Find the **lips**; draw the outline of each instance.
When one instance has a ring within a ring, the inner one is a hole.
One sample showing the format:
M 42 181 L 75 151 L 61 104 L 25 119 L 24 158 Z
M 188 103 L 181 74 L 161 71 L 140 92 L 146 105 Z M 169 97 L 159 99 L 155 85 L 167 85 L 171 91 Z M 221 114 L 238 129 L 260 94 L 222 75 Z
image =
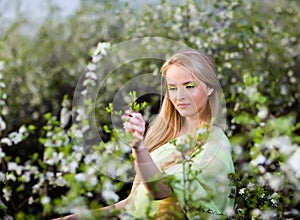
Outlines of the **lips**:
M 189 104 L 184 103 L 181 103 L 177 104 L 177 107 L 180 108 L 185 108 L 189 106 Z

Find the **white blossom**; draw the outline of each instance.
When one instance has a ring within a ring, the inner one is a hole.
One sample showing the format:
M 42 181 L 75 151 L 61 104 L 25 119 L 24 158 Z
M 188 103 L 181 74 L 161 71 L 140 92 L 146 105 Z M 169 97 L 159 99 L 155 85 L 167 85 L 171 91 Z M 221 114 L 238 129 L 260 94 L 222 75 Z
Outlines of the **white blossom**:
M 256 92 L 257 94 L 257 90 L 256 86 L 247 86 L 243 91 L 243 93 L 251 99 L 254 97 L 255 97 Z
M 54 173 L 49 171 L 47 172 L 46 173 L 46 179 L 48 180 L 52 180 L 54 176 Z
M 70 172 L 73 172 L 74 173 L 78 167 L 78 162 L 76 161 L 71 161 L 69 164 L 69 168 Z
M 103 190 L 102 193 L 103 198 L 107 201 L 111 201 L 116 202 L 118 201 L 119 197 L 114 191 L 110 190 Z
M 44 205 L 49 204 L 51 200 L 50 197 L 46 196 L 44 196 L 43 198 L 42 196 L 41 203 Z
M 60 113 L 60 119 L 61 127 L 64 128 L 67 126 L 70 119 L 71 115 L 70 111 L 66 108 L 62 108 L 61 112 Z
M 34 203 L 34 200 L 32 196 L 31 195 L 28 201 L 28 204 L 31 205 Z
M 40 179 L 40 182 L 36 184 L 32 187 L 32 192 L 33 194 L 38 193 L 41 187 L 43 181 Z
M 13 216 L 8 215 L 4 216 L 4 219 L 2 220 L 14 220 L 14 218 L 12 217 Z
M 0 171 L 0 182 L 1 182 L 5 181 L 5 177 L 6 178 L 4 173 Z
M 6 201 L 9 201 L 12 193 L 12 191 L 7 189 L 8 188 L 5 188 L 1 191 L 3 192 L 3 196 Z
M 98 78 L 95 72 L 90 71 L 85 74 L 87 78 L 90 78 L 94 80 L 98 80 L 96 79 Z
M 92 197 L 93 195 L 93 193 L 89 192 L 87 192 L 86 195 L 88 197 Z
M 96 176 L 93 176 L 89 177 L 88 181 L 91 186 L 96 186 L 98 183 L 98 178 Z
M 21 126 L 19 129 L 19 133 L 25 135 L 27 135 L 28 131 L 26 127 L 25 126 Z
M 87 90 L 87 89 L 84 90 L 80 93 L 84 96 L 86 96 L 88 91 Z
M 239 190 L 239 194 L 242 195 L 245 193 L 246 188 L 242 188 Z
M 30 179 L 31 175 L 31 174 L 28 170 L 26 173 L 25 171 L 23 175 L 22 176 L 22 181 L 25 182 L 30 182 L 31 178 Z
M 284 154 L 285 155 L 290 155 L 296 148 L 296 146 L 291 144 L 291 141 L 289 137 L 287 136 L 281 136 L 273 138 L 265 143 L 267 147 L 267 148 L 272 149 L 278 149 L 280 153 Z
M 86 207 L 82 205 L 80 205 L 73 207 L 71 210 L 71 212 L 82 217 L 82 219 L 90 219 L 89 216 L 90 218 L 92 214 L 90 210 Z
M 257 165 L 265 163 L 267 159 L 264 155 L 260 155 L 255 158 L 256 159 L 251 160 L 250 164 L 254 166 L 258 166 Z
M 268 114 L 268 110 L 267 107 L 261 107 L 258 112 L 257 115 L 260 119 L 265 119 L 266 118 Z
M 197 130 L 197 136 L 205 134 L 207 131 L 207 129 L 205 128 L 201 128 Z
M 132 216 L 129 214 L 125 212 L 121 212 L 118 216 L 119 219 L 126 220 L 132 220 Z
M 118 201 L 119 197 L 114 191 L 114 187 L 115 188 L 113 184 L 109 181 L 105 181 L 103 184 L 102 190 L 102 194 L 103 198 L 107 201 L 111 201 L 116 202 Z
M 93 55 L 94 56 L 101 54 L 105 56 L 107 55 L 107 48 L 108 50 L 111 46 L 111 44 L 107 42 L 99 42 L 97 45 L 97 47 L 94 52 Z
M 96 55 L 92 57 L 92 61 L 95 63 L 99 62 L 103 57 L 103 55 L 99 54 L 101 55 Z
M 260 209 L 256 208 L 257 209 L 253 209 L 251 213 L 252 215 L 252 217 L 259 217 L 262 213 L 262 211 Z
M 0 82 L 0 88 L 6 88 L 6 84 L 4 82 Z
M 267 181 L 270 187 L 276 191 L 279 189 L 282 184 L 282 180 L 283 182 L 282 178 L 281 178 L 278 176 L 273 175 L 270 173 L 266 173 L 264 176 L 264 177 Z
M 75 130 L 75 132 L 74 133 L 76 138 L 83 138 L 83 132 L 80 130 Z
M 236 146 L 232 146 L 234 147 L 232 148 L 234 153 L 237 155 L 241 155 L 243 152 L 243 148 L 239 145 L 234 145 Z
M 80 161 L 83 156 L 83 152 L 81 151 L 79 152 L 73 152 L 72 155 L 74 158 L 75 159 L 78 161 Z
M 6 128 L 6 124 L 2 117 L 0 115 L 0 131 L 4 131 Z
M 300 178 L 300 168 L 299 170 L 300 164 L 300 148 L 298 148 L 292 155 L 288 160 L 287 163 L 290 167 L 295 173 L 295 176 L 298 178 Z
M 127 144 L 125 144 L 122 142 L 119 143 L 120 148 L 124 154 L 129 153 L 131 151 L 131 147 Z
M 77 112 L 76 116 L 75 120 L 76 118 L 76 121 L 80 121 L 84 119 L 85 117 L 85 113 L 84 109 L 80 108 L 76 110 L 76 114 Z
M 264 210 L 261 214 L 261 219 L 265 220 L 274 219 L 276 216 L 276 212 L 274 210 L 268 209 L 269 210 Z
M 66 186 L 67 184 L 67 182 L 65 178 L 61 176 L 59 176 L 54 180 L 56 181 L 54 181 L 57 186 Z
M 0 61 L 0 70 L 1 72 L 4 68 L 4 62 L 2 61 Z M 2 79 L 2 74 L 0 72 L 0 79 Z
M 83 173 L 79 173 L 75 175 L 75 180 L 79 181 L 80 182 L 84 182 L 86 179 L 86 174 Z
M 87 69 L 90 71 L 95 71 L 96 69 L 96 65 L 92 63 L 91 63 L 87 65 Z
M 52 140 L 49 139 L 48 138 L 44 144 L 45 147 L 53 147 L 54 145 Z
M 8 146 L 12 146 L 12 142 L 11 139 L 7 138 L 2 138 L 1 141 L 2 144 L 6 144 Z
M 18 166 L 15 162 L 8 162 L 7 166 L 9 171 L 16 170 L 17 170 Z
M 88 167 L 87 172 L 86 172 L 88 176 L 91 176 L 95 174 L 96 172 L 97 171 L 95 167 Z
M 86 79 L 85 81 L 84 79 L 83 85 L 86 86 L 90 86 L 95 87 L 96 86 L 96 82 L 94 80 L 90 79 Z
M 3 158 L 4 158 L 6 154 L 5 153 L 4 151 L 3 153 L 1 146 L 0 148 L 0 162 L 2 157 Z
M 28 170 L 31 174 L 36 174 L 34 175 L 39 174 L 39 170 L 38 167 L 30 164 L 26 164 L 24 167 L 24 170 Z
M 17 144 L 21 142 L 23 137 L 22 138 L 22 134 L 17 132 L 13 132 L 11 133 L 7 136 L 11 139 L 14 144 Z
M 227 205 L 225 211 L 225 212 L 227 216 L 234 216 L 235 212 L 234 208 L 230 205 Z
M 17 179 L 16 176 L 14 174 L 10 173 L 8 175 L 7 173 L 6 179 L 8 180 L 12 180 L 14 183 Z

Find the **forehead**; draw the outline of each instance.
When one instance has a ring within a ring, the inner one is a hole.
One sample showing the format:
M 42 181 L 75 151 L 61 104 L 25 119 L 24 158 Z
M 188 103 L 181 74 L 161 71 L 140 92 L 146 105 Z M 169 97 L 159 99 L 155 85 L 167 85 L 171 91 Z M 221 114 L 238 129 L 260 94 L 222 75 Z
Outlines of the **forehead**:
M 179 65 L 171 65 L 169 69 L 166 72 L 166 79 L 167 83 L 177 83 L 179 84 L 184 83 L 190 81 L 199 81 L 188 69 L 183 66 Z

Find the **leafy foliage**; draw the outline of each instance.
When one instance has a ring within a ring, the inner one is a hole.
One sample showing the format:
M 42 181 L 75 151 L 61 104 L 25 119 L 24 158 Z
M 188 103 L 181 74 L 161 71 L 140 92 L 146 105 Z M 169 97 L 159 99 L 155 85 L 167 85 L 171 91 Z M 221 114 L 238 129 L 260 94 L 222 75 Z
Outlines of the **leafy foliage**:
M 5 217 L 11 216 L 16 219 L 41 219 L 57 216 L 61 213 L 77 212 L 91 214 L 89 210 L 118 201 L 128 194 L 132 172 L 130 149 L 126 144 L 127 137 L 119 130 L 111 126 L 110 113 L 106 111 L 120 85 L 131 77 L 146 73 L 158 74 L 162 61 L 147 59 L 139 60 L 132 63 L 132 67 L 124 65 L 119 72 L 124 74 L 114 74 L 103 89 L 105 96 L 98 97 L 96 105 L 97 125 L 103 140 L 93 146 L 92 153 L 81 144 L 90 128 L 71 123 L 72 112 L 71 104 L 78 79 L 85 70 L 86 83 L 82 88 L 94 88 L 97 79 L 93 78 L 93 67 L 86 64 L 92 64 L 106 56 L 111 46 L 123 41 L 139 37 L 159 36 L 181 42 L 193 48 L 199 48 L 210 54 L 215 61 L 227 103 L 228 135 L 232 143 L 236 172 L 231 178 L 237 187 L 236 206 L 231 212 L 234 218 L 273 219 L 300 217 L 300 180 L 299 165 L 300 157 L 299 100 L 300 58 L 299 54 L 300 24 L 300 3 L 295 0 L 256 1 L 252 0 L 195 1 L 189 0 L 179 4 L 168 0 L 163 0 L 156 4 L 147 4 L 134 7 L 116 0 L 111 2 L 90 0 L 81 2 L 81 6 L 74 16 L 59 20 L 55 19 L 60 13 L 54 10 L 43 22 L 34 36 L 28 36 L 22 33 L 20 28 L 29 21 L 21 17 L 1 33 L 0 48 L 0 131 L 1 135 L 0 158 L 1 163 L 0 180 L 2 190 L 0 194 L 0 213 Z M 88 107 L 75 115 L 86 120 L 85 115 L 89 115 L 94 103 L 89 103 Z M 149 116 L 157 113 L 157 109 L 145 107 L 144 113 Z M 118 180 L 111 178 L 116 172 L 120 175 L 127 174 Z M 157 100 L 150 99 L 149 106 L 156 105 Z M 144 104 L 132 106 L 132 108 L 144 108 Z

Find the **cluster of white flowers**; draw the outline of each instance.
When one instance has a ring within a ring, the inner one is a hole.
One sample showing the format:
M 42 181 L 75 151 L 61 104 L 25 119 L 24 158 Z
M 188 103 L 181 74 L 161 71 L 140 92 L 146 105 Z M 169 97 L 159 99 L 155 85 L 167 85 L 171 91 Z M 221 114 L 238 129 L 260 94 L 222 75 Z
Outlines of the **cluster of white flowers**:
M 258 167 L 261 173 L 265 173 L 265 169 L 259 165 L 265 165 L 263 164 L 270 165 L 273 161 L 273 159 L 265 156 L 262 152 L 263 149 L 265 149 L 269 152 L 283 156 L 284 161 L 281 164 L 281 169 L 286 170 L 290 170 L 296 178 L 300 178 L 300 173 L 298 168 L 300 167 L 300 151 L 298 145 L 292 144 L 290 136 L 283 135 L 283 136 L 274 137 L 267 140 L 260 145 L 256 144 L 251 151 L 252 159 L 249 164 L 253 167 Z M 278 176 L 273 178 L 266 172 L 266 179 L 270 184 L 272 188 L 279 188 L 278 184 L 282 182 Z
M 27 128 L 25 127 L 27 126 L 22 125 L 19 129 L 18 131 L 14 131 L 8 134 L 8 137 L 4 137 L 1 139 L 1 143 L 6 145 L 9 146 L 16 145 L 23 141 L 23 140 L 29 136 L 29 133 Z
M 5 131 L 7 126 L 5 121 L 3 117 L 4 116 L 7 114 L 7 109 L 6 105 L 7 95 L 4 90 L 5 90 L 6 86 L 5 82 L 3 80 L 2 70 L 4 69 L 4 62 L 2 61 L 0 61 L 0 92 L 1 90 L 0 105 L 1 108 L 0 113 L 0 136 L 4 129 Z M 1 139 L 1 143 L 3 143 L 2 141 Z M 4 143 L 6 142 L 4 139 Z
M 109 181 L 105 181 L 102 186 L 102 195 L 105 200 L 111 202 L 117 202 L 119 200 L 119 196 L 115 193 L 115 186 Z
M 102 59 L 104 55 L 105 56 L 106 56 L 108 52 L 107 51 L 111 48 L 111 44 L 108 42 L 99 42 L 97 46 L 97 47 L 93 53 L 93 60 L 91 60 L 95 63 Z
M 85 74 L 85 78 L 82 84 L 85 88 L 86 87 L 82 92 L 81 90 L 81 94 L 85 96 L 88 94 L 88 87 L 94 87 L 97 85 L 98 75 L 96 72 L 97 67 L 96 64 L 98 62 L 105 56 L 107 55 L 108 51 L 111 47 L 110 43 L 104 42 L 99 42 L 97 46 L 97 47 L 93 53 L 92 57 L 92 61 L 91 63 L 87 65 L 87 71 Z
M 70 143 L 70 139 L 68 133 L 64 130 L 60 130 L 59 132 L 50 130 L 46 132 L 46 140 L 44 144 L 45 147 L 56 147 L 66 146 Z

